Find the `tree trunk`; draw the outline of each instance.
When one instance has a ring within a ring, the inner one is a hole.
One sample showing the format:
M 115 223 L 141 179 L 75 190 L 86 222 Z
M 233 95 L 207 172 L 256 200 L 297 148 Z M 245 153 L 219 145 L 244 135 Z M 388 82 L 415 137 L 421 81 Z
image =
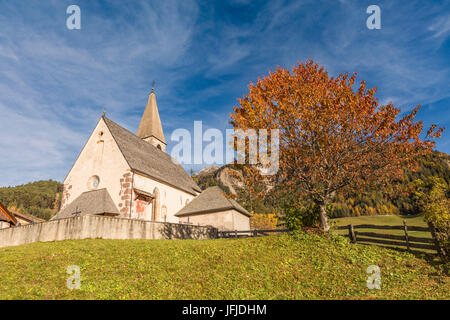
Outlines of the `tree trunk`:
M 324 231 L 328 231 L 330 228 L 328 221 L 326 210 L 327 203 L 323 202 L 324 203 L 318 203 L 319 209 L 320 209 L 319 213 L 320 217 L 321 226 L 323 230 Z

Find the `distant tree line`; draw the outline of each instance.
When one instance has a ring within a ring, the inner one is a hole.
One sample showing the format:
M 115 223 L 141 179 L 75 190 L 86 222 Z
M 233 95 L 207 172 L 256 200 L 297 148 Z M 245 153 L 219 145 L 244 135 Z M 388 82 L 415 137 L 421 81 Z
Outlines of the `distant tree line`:
M 327 207 L 329 217 L 333 218 L 355 216 L 380 215 L 411 215 L 420 213 L 415 195 L 417 180 L 426 181 L 433 177 L 440 178 L 444 187 L 447 191 L 446 196 L 450 199 L 450 156 L 436 151 L 419 158 L 416 170 L 408 169 L 401 179 L 396 180 L 383 189 L 367 190 L 363 192 L 356 191 L 345 198 L 337 195 Z M 296 219 L 304 219 L 303 224 L 312 224 L 318 220 L 317 208 L 307 202 L 294 204 L 295 199 L 291 199 L 290 194 L 275 188 L 267 193 L 262 192 L 268 187 L 256 181 L 239 190 L 236 199 L 240 204 L 250 212 L 258 214 L 258 219 L 262 220 L 260 214 L 275 214 L 280 217 L 279 222 L 288 210 L 297 210 L 304 213 L 296 215 Z M 195 180 L 203 190 L 211 186 L 219 186 L 231 197 L 230 190 L 212 175 L 207 175 Z M 255 190 L 259 190 L 264 194 L 263 198 L 256 196 Z M 233 168 L 246 172 L 239 165 Z M 250 187 L 254 192 L 249 192 Z
M 404 215 L 416 214 L 420 212 L 415 196 L 417 181 L 427 181 L 432 177 L 440 178 L 442 186 L 446 191 L 445 196 L 450 199 L 450 156 L 436 151 L 420 158 L 417 170 L 407 170 L 403 178 L 395 181 L 382 190 L 368 190 L 362 193 L 356 191 L 346 198 L 337 195 L 327 207 L 328 214 L 331 218 L 354 216 L 397 214 Z M 257 197 L 255 190 L 265 191 L 269 187 L 263 183 L 246 179 L 246 182 L 251 181 L 245 188 L 239 189 L 236 196 L 232 195 L 229 188 L 211 174 L 195 178 L 196 182 L 203 190 L 211 186 L 220 186 L 225 193 L 234 198 L 250 212 L 257 214 L 274 214 L 282 218 L 288 210 L 299 210 L 305 214 L 298 214 L 296 219 L 304 219 L 303 224 L 311 224 L 319 217 L 315 214 L 310 215 L 318 209 L 308 203 L 301 203 L 293 204 L 294 200 L 287 194 L 276 188 L 266 192 L 264 197 Z M 39 181 L 13 187 L 0 188 L 0 201 L 11 210 L 33 215 L 46 220 L 50 219 L 60 208 L 63 185 L 59 182 L 51 180 Z M 234 169 L 245 171 L 242 167 L 235 165 Z M 250 188 L 254 192 L 249 192 Z
M 35 216 L 47 220 L 51 218 L 60 208 L 63 185 L 59 182 L 51 180 L 46 181 L 39 181 L 13 187 L 0 188 L 0 201 L 11 210 Z

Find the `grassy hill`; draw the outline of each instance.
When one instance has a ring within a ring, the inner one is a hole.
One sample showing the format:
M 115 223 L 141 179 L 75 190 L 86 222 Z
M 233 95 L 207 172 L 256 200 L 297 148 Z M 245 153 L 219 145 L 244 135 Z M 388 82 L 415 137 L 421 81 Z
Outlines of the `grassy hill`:
M 289 235 L 256 238 L 208 240 L 103 240 L 99 239 L 40 243 L 0 249 L 0 299 L 450 299 L 450 280 L 442 271 L 440 266 L 431 263 L 421 257 L 377 247 L 350 244 L 344 237 L 327 238 L 315 235 L 298 234 L 294 237 Z M 66 267 L 78 264 L 81 268 L 81 290 L 67 290 L 66 285 L 67 278 Z M 370 290 L 366 288 L 367 267 L 373 264 L 381 268 L 381 290 Z

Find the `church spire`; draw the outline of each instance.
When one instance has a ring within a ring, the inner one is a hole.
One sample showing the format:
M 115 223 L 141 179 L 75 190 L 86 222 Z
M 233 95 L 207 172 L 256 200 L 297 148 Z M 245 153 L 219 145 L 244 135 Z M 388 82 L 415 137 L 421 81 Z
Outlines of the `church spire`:
M 161 123 L 157 106 L 156 98 L 153 87 L 151 93 L 150 93 L 146 108 L 144 112 L 136 135 L 146 141 L 163 151 L 166 149 L 166 144 Z

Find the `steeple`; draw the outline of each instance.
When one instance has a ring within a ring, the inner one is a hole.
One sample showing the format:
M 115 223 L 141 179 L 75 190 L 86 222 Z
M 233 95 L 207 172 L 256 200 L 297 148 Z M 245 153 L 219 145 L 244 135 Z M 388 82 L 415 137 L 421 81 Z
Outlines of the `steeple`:
M 146 108 L 144 112 L 136 135 L 156 147 L 165 152 L 166 148 L 166 144 L 161 123 L 157 106 L 156 98 L 153 87 L 151 93 L 150 93 Z

